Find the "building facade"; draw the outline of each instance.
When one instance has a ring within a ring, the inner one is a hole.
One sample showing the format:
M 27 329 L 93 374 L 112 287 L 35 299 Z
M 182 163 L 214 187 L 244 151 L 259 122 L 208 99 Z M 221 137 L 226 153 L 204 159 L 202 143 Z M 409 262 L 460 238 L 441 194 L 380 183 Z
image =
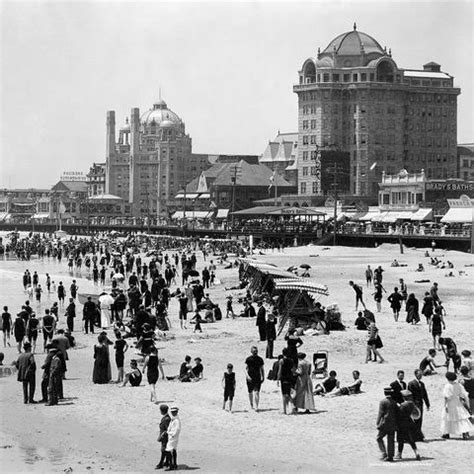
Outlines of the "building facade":
M 383 172 L 394 173 L 404 168 L 410 173 L 417 173 L 424 169 L 428 178 L 455 178 L 457 174 L 456 153 L 457 113 L 457 97 L 461 90 L 454 87 L 453 77 L 442 71 L 440 65 L 430 62 L 424 65 L 422 70 L 403 69 L 398 66 L 389 49 L 383 48 L 374 38 L 357 30 L 355 24 L 353 30 L 338 36 L 322 51 L 318 50 L 316 58 L 307 58 L 299 72 L 299 83 L 293 88 L 298 97 L 298 176 L 299 194 L 321 194 L 321 171 L 320 156 L 321 150 L 336 149 L 350 154 L 350 181 L 352 194 L 362 196 L 376 196 Z M 304 170 L 315 166 L 314 176 Z
M 192 154 L 192 139 L 186 132 L 185 125 L 178 115 L 168 108 L 166 103 L 161 99 L 156 101 L 150 109 L 142 114 L 138 108 L 132 108 L 130 118 L 119 130 L 118 138 L 116 134 L 115 111 L 107 111 L 107 127 L 105 181 L 105 192 L 122 198 L 129 203 L 131 214 L 136 217 L 167 215 L 174 204 L 174 195 L 209 165 L 208 155 Z
M 468 144 L 460 144 L 457 149 L 458 155 L 458 164 L 459 168 L 458 177 L 461 179 L 468 181 L 474 181 L 474 143 Z
M 106 186 L 106 182 L 105 178 L 106 174 L 106 163 L 93 163 L 87 175 L 87 183 L 88 193 L 89 197 L 105 194 Z
M 285 133 L 278 132 L 274 139 L 269 141 L 267 146 L 262 154 L 259 158 L 259 163 L 261 163 L 285 178 L 290 183 L 297 186 L 297 169 L 298 171 L 297 162 L 298 133 L 289 132 Z

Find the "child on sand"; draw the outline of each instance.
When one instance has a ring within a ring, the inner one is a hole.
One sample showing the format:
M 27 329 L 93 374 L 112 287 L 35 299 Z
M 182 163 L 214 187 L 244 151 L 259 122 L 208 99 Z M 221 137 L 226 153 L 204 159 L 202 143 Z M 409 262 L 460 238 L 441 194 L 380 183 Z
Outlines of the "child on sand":
M 436 372 L 435 368 L 442 367 L 444 366 L 444 364 L 440 365 L 437 365 L 434 361 L 434 359 L 437 353 L 435 349 L 430 349 L 427 356 L 423 358 L 421 362 L 420 363 L 419 368 L 422 372 L 424 377 L 425 376 L 436 374 Z
M 236 383 L 235 378 L 235 374 L 233 371 L 233 365 L 229 363 L 227 366 L 227 371 L 223 374 L 222 384 L 224 389 L 224 393 L 223 410 L 227 409 L 226 408 L 226 402 L 229 401 L 229 411 L 232 412 L 232 406 L 235 390 Z
M 202 333 L 202 328 L 201 326 L 202 318 L 198 310 L 196 310 L 193 320 L 195 323 L 194 331 L 192 332 L 196 332 L 198 331 Z

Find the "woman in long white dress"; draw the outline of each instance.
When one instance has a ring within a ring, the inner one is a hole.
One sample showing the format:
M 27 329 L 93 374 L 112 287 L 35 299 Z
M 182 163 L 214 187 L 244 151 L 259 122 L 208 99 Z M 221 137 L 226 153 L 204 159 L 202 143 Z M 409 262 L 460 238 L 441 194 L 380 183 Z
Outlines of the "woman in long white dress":
M 444 386 L 443 391 L 444 403 L 441 418 L 441 426 L 442 438 L 448 439 L 452 435 L 462 435 L 463 439 L 469 439 L 469 431 L 473 428 L 469 420 L 470 415 L 466 407 L 469 403 L 468 395 L 463 386 L 456 381 L 456 374 L 453 372 L 446 372 L 446 378 L 449 382 Z
M 311 378 L 311 372 L 312 370 L 311 363 L 305 360 L 306 355 L 303 353 L 298 353 L 298 365 L 297 372 L 298 376 L 295 388 L 296 394 L 294 404 L 297 409 L 302 409 L 308 412 L 315 409 L 313 391 L 313 386 Z

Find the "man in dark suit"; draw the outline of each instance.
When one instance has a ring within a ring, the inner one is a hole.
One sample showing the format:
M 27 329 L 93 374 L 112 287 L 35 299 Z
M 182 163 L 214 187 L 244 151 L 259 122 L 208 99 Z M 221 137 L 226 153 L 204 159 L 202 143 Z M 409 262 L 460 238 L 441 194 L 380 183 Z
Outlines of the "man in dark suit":
M 415 441 L 424 441 L 424 435 L 422 431 L 423 409 L 423 402 L 426 406 L 428 412 L 430 408 L 430 404 L 428 396 L 425 385 L 421 380 L 423 375 L 421 370 L 418 369 L 414 371 L 415 379 L 408 383 L 408 390 L 412 393 L 413 397 L 413 401 L 416 406 L 420 412 L 420 418 L 415 420 L 415 424 L 417 429 L 415 436 Z
M 393 393 L 392 398 L 399 404 L 403 403 L 404 400 L 401 391 L 407 389 L 407 385 L 404 381 L 404 375 L 405 375 L 403 370 L 398 370 L 397 373 L 397 380 L 396 380 L 390 384 L 390 386 L 393 391 Z
M 398 405 L 392 397 L 393 395 L 393 390 L 389 387 L 384 389 L 385 398 L 380 402 L 377 423 L 378 434 L 376 440 L 382 455 L 382 460 L 385 461 L 392 462 L 393 460 L 395 449 L 395 433 L 397 429 L 397 422 L 399 415 L 399 410 Z M 387 450 L 383 438 L 387 435 Z
M 256 326 L 258 327 L 259 333 L 260 341 L 265 341 L 266 339 L 266 310 L 264 306 L 262 301 L 258 301 L 258 308 L 256 322 Z
M 90 329 L 91 334 L 94 334 L 94 324 L 97 310 L 97 306 L 90 296 L 89 296 L 84 304 L 83 309 L 83 317 L 85 333 L 88 334 Z

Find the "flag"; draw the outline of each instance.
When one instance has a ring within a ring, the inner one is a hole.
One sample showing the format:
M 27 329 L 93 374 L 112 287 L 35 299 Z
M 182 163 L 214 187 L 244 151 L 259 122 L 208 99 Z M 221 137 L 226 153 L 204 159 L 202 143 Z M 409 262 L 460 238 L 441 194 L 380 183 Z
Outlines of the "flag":
M 273 171 L 273 172 L 269 179 L 270 183 L 269 188 L 268 186 L 268 191 L 269 193 L 274 184 L 275 178 L 275 171 Z

